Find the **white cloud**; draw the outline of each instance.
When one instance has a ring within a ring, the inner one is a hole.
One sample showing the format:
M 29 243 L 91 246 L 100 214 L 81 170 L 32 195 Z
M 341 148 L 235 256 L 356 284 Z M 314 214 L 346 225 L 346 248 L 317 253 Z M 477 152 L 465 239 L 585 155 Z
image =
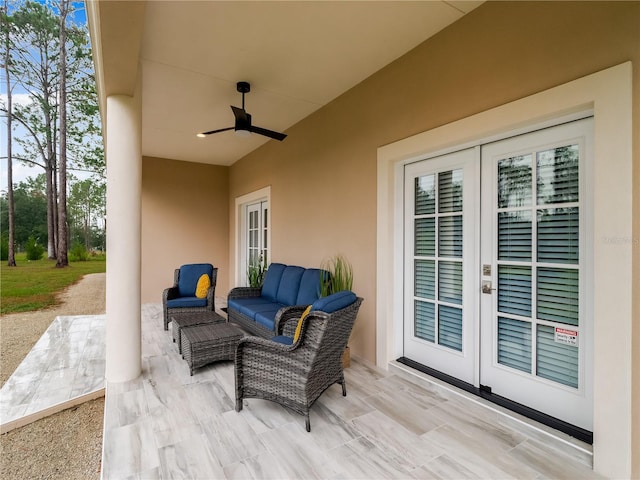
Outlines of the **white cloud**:
M 29 104 L 33 102 L 32 96 L 27 93 L 14 93 L 12 96 L 12 101 L 13 105 L 19 105 L 24 106 Z M 0 102 L 6 106 L 7 100 L 7 93 L 0 93 Z

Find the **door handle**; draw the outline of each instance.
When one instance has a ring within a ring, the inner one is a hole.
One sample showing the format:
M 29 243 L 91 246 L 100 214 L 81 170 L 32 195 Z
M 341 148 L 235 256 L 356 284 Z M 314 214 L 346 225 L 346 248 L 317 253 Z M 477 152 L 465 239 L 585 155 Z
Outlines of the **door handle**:
M 482 285 L 481 290 L 483 294 L 492 294 L 492 290 L 493 291 L 496 289 L 492 288 L 492 282 L 490 281 L 482 281 Z

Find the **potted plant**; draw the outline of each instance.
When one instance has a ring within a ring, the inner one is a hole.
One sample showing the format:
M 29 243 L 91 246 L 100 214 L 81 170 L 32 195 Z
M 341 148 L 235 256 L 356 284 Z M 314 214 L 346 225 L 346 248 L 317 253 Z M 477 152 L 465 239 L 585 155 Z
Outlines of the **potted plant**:
M 323 297 L 345 290 L 352 290 L 353 280 L 353 270 L 349 261 L 343 255 L 338 254 L 321 263 L 321 268 L 329 273 L 328 277 L 321 275 L 320 296 Z M 350 364 L 350 352 L 348 344 L 343 354 L 342 360 L 343 364 L 343 368 L 348 368 Z
M 254 254 L 252 257 L 247 268 L 247 277 L 248 283 L 250 287 L 261 287 L 263 283 L 265 274 L 268 268 L 266 256 L 260 254 L 257 258 Z
M 321 277 L 320 296 L 324 297 L 337 292 L 345 290 L 351 290 L 353 282 L 353 272 L 352 267 L 348 260 L 343 255 L 338 254 L 322 262 L 321 268 L 329 273 L 329 277 Z

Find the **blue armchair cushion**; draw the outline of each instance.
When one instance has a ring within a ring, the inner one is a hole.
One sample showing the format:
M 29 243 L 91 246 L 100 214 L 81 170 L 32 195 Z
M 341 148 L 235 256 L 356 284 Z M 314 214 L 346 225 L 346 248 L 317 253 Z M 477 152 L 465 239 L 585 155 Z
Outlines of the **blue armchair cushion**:
M 178 289 L 180 297 L 194 297 L 198 281 L 201 275 L 206 274 L 211 278 L 213 271 L 213 266 L 210 264 L 187 264 L 181 266 L 180 269 L 178 281 Z
M 310 305 L 315 301 L 320 298 L 320 269 L 309 268 L 304 271 L 301 279 L 297 297 L 294 305 Z
M 207 299 L 201 299 L 194 296 L 189 297 L 181 297 L 166 301 L 167 308 L 185 308 L 203 307 L 207 306 Z
M 286 267 L 284 264 L 276 263 L 271 263 L 268 268 L 263 283 L 261 294 L 262 296 L 271 300 L 272 301 L 276 301 L 277 294 L 281 279 L 281 278 Z
M 344 290 L 316 300 L 312 305 L 311 311 L 322 311 L 328 313 L 332 313 L 348 306 L 355 302 L 357 297 L 352 291 Z
M 301 279 L 305 270 L 304 268 L 297 266 L 287 266 L 284 270 L 282 275 L 277 293 L 276 300 L 279 303 L 287 305 L 296 305 Z
M 277 336 L 275 336 L 270 340 L 287 345 L 292 345 L 293 343 L 293 338 L 287 336 L 281 335 Z

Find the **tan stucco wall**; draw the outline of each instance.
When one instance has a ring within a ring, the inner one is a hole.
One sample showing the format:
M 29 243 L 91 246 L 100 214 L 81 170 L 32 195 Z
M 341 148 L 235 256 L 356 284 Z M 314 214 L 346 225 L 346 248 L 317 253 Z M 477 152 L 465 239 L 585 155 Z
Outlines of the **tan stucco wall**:
M 228 289 L 228 244 L 229 218 L 228 167 L 216 166 L 156 158 L 143 157 L 142 182 L 142 303 L 160 303 L 163 289 L 173 285 L 174 269 L 185 263 L 210 263 L 219 269 L 215 296 L 226 296 Z
M 325 258 L 336 253 L 344 253 L 353 263 L 355 274 L 354 290 L 365 299 L 351 341 L 352 353 L 375 362 L 376 334 L 376 149 L 381 146 L 579 78 L 629 60 L 633 61 L 633 166 L 633 205 L 640 211 L 640 79 L 640 2 L 491 2 L 482 6 L 289 130 L 285 142 L 270 142 L 232 166 L 230 173 L 230 213 L 235 198 L 267 185 L 271 185 L 272 227 L 272 260 L 315 267 Z M 635 214 L 633 228 L 633 287 L 635 292 L 633 310 L 633 451 L 640 452 L 640 216 Z M 234 220 L 231 214 L 230 236 L 231 262 L 234 258 Z M 634 476 L 640 478 L 640 453 L 632 459 Z

